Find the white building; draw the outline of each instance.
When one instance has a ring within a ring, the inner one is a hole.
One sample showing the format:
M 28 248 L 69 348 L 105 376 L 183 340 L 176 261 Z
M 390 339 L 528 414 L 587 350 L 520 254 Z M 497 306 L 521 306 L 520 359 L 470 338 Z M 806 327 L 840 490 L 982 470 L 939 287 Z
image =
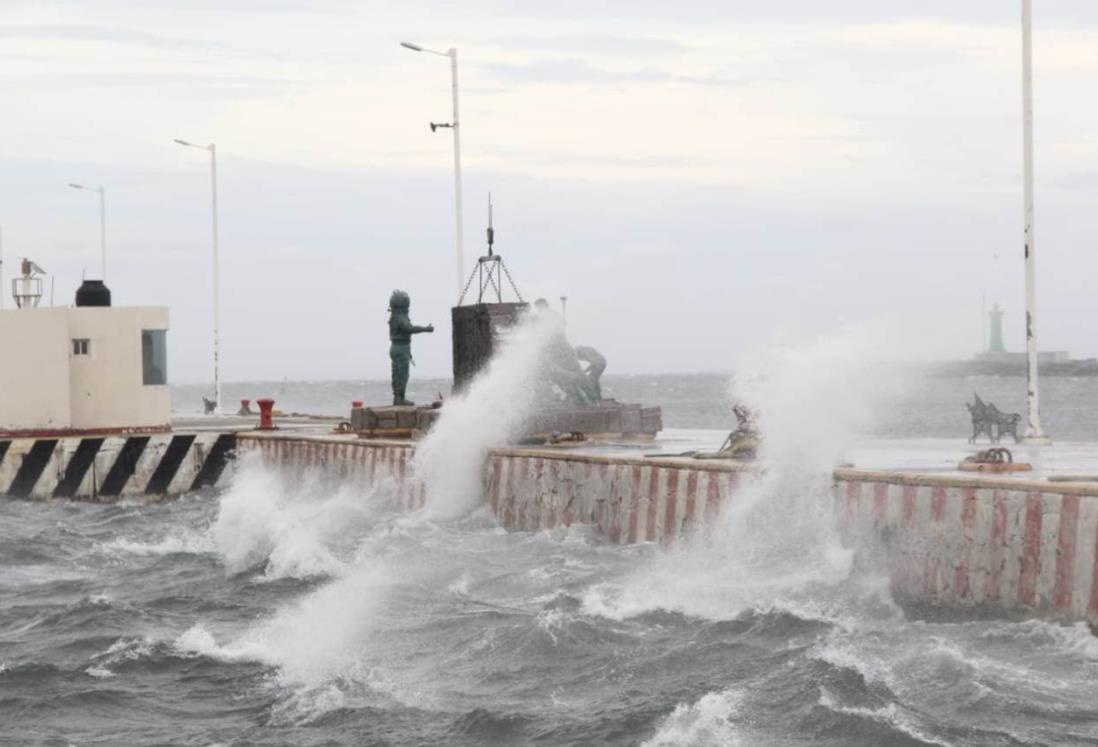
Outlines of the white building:
M 170 427 L 170 393 L 167 380 L 166 339 L 169 317 L 166 307 L 136 307 L 83 306 L 68 308 L 32 308 L 0 310 L 0 436 L 168 431 Z

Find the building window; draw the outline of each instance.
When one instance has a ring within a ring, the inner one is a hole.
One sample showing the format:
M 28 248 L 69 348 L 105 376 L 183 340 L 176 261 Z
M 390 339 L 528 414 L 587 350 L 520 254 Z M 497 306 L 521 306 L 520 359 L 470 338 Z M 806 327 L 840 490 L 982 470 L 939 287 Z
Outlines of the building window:
M 84 338 L 75 338 L 71 340 L 72 344 L 72 355 L 77 356 L 85 356 L 90 354 L 90 339 Z
M 166 330 L 142 330 L 143 384 L 147 386 L 167 385 L 167 363 Z

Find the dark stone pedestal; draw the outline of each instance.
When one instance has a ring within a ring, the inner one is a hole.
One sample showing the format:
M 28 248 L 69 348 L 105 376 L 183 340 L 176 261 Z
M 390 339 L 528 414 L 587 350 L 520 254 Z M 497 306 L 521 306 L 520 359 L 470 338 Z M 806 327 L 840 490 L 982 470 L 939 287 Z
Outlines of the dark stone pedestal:
M 662 428 L 662 413 L 659 407 L 646 408 L 640 405 L 619 403 L 613 400 L 605 400 L 598 405 L 578 408 L 554 407 L 542 410 L 532 417 L 523 435 L 523 439 L 546 437 L 555 433 L 581 433 L 589 438 L 638 439 L 652 439 Z M 353 408 L 351 412 L 351 427 L 358 435 L 368 438 L 419 438 L 426 434 L 442 414 L 442 409 L 430 406 L 382 406 Z
M 382 406 L 378 407 L 354 407 L 351 412 L 351 429 L 363 437 L 384 438 L 411 438 L 418 437 L 428 429 L 433 421 L 433 414 L 438 411 L 429 406 Z
M 565 433 L 582 433 L 587 436 L 605 435 L 625 438 L 654 437 L 662 428 L 662 410 L 658 407 L 645 408 L 638 404 L 619 403 L 613 400 L 604 400 L 597 405 L 581 407 L 555 408 L 543 410 L 532 420 L 528 431 L 534 434 Z

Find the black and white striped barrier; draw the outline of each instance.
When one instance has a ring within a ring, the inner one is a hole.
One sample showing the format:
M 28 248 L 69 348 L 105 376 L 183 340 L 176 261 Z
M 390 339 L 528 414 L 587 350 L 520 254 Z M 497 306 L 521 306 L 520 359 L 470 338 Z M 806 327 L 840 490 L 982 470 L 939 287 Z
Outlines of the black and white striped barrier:
M 125 497 L 145 497 L 156 499 L 216 485 L 230 471 L 237 435 L 204 432 L 124 436 L 0 439 L 0 496 L 37 499 L 60 498 L 109 501 Z

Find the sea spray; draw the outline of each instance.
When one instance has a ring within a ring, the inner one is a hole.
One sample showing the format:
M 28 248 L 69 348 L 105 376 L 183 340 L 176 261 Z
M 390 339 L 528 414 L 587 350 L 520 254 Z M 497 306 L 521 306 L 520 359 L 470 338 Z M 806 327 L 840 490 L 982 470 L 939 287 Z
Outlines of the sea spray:
M 806 572 L 811 577 L 830 569 L 843 575 L 845 553 L 839 545 L 832 518 L 832 471 L 840 462 L 854 435 L 871 422 L 870 391 L 874 389 L 864 366 L 880 330 L 873 328 L 851 328 L 800 347 L 784 346 L 771 349 L 749 365 L 731 382 L 732 399 L 746 403 L 756 415 L 762 439 L 758 461 L 763 471 L 747 479 L 720 515 L 721 546 L 735 548 L 736 558 L 749 559 L 768 576 L 792 582 Z
M 776 348 L 742 370 L 733 383 L 732 396 L 756 412 L 762 437 L 758 474 L 742 473 L 739 488 L 723 506 L 715 525 L 662 552 L 620 585 L 604 584 L 592 588 L 584 599 L 588 612 L 621 619 L 661 608 L 714 619 L 730 619 L 749 609 L 809 607 L 824 615 L 837 614 L 818 608 L 827 606 L 825 589 L 849 577 L 852 555 L 840 545 L 832 523 L 831 473 L 855 431 L 867 423 L 870 412 L 863 397 L 869 382 L 863 381 L 864 362 L 874 349 L 874 330 L 858 329 L 815 341 L 801 348 Z
M 483 500 L 483 463 L 489 448 L 505 445 L 519 434 L 527 420 L 535 413 L 538 376 L 543 364 L 545 351 L 554 336 L 561 333 L 559 317 L 528 314 L 503 337 L 501 349 L 464 392 L 447 401 L 438 420 L 426 438 L 417 447 L 413 465 L 416 475 L 426 486 L 426 515 L 431 519 L 448 520 L 467 515 Z
M 333 489 L 323 481 L 287 480 L 282 471 L 263 469 L 257 453 L 244 456 L 229 490 L 221 497 L 217 518 L 210 530 L 214 546 L 222 558 L 228 572 L 235 574 L 261 567 L 266 578 L 330 576 L 339 574 L 345 566 L 337 557 L 340 546 L 357 541 L 354 529 L 366 526 L 371 513 L 371 502 L 346 485 Z
M 361 662 L 361 655 L 377 611 L 382 605 L 396 574 L 383 563 L 374 559 L 370 562 L 357 563 L 341 577 L 311 593 L 240 635 L 220 644 L 201 622 L 180 635 L 174 644 L 181 653 L 197 654 L 224 661 L 255 661 L 278 667 L 280 680 L 287 685 L 309 688 L 325 687 L 335 679 L 361 680 L 368 677 Z

